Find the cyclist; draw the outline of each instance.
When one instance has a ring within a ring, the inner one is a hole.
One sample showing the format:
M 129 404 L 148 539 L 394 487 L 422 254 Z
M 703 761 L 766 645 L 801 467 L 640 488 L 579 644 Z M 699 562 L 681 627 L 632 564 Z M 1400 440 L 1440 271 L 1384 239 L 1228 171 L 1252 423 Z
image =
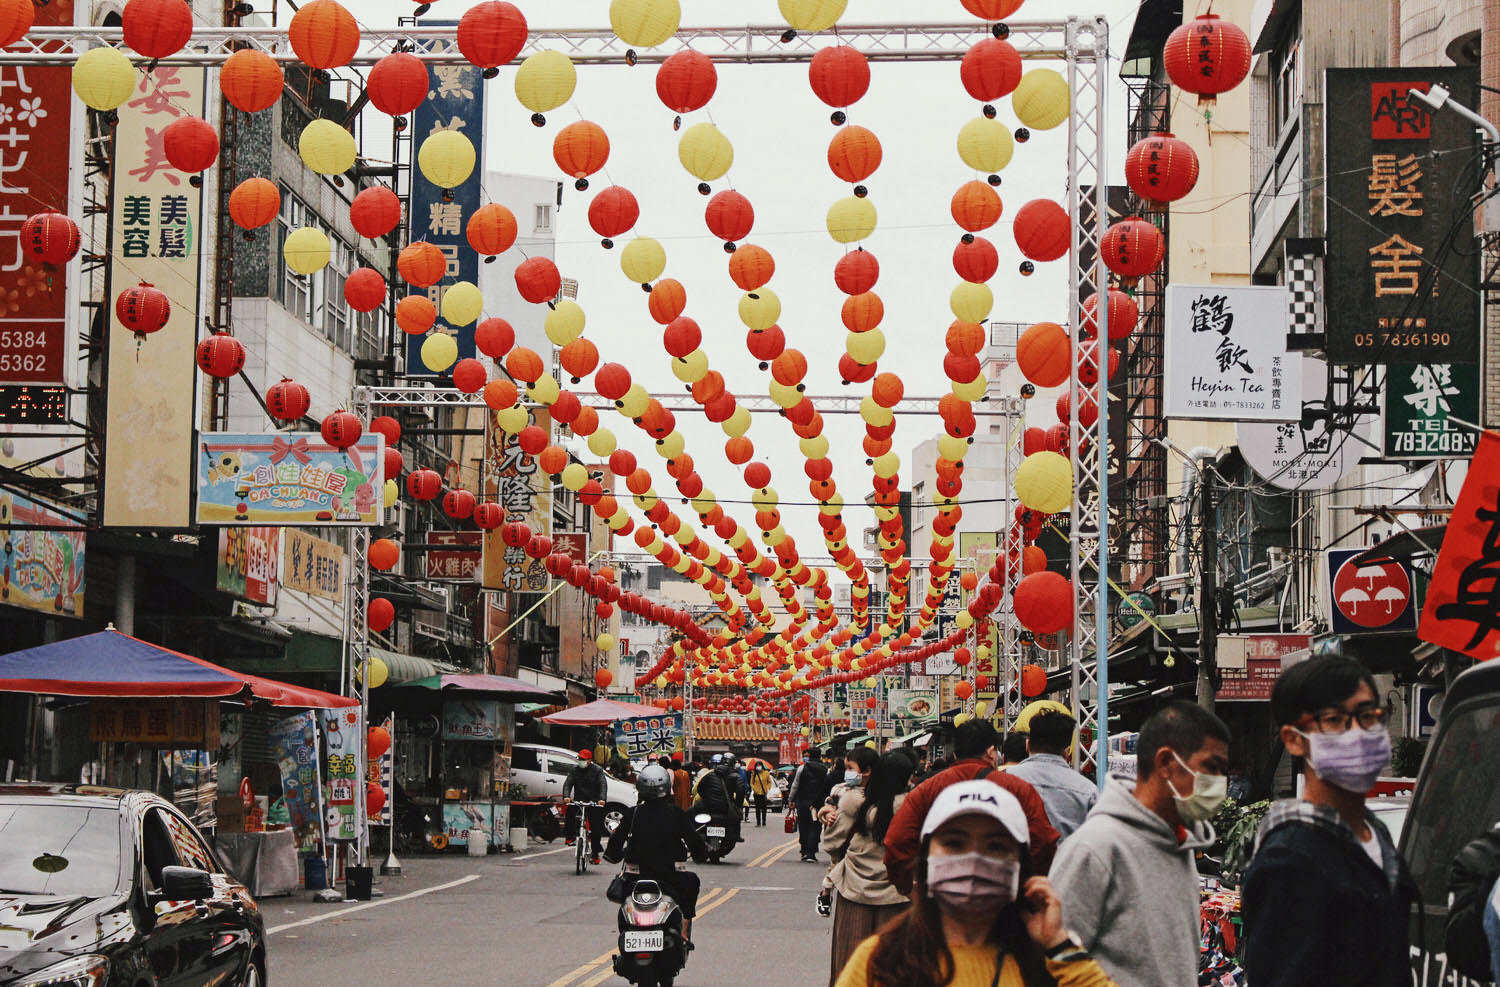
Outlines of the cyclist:
M 592 752 L 586 749 L 579 751 L 579 764 L 569 772 L 564 784 L 563 796 L 573 800 L 568 806 L 566 827 L 568 847 L 574 845 L 579 821 L 577 814 L 581 808 L 585 811 L 589 832 L 591 863 L 596 865 L 600 863 L 601 842 L 605 833 L 604 806 L 606 787 L 606 777 L 604 771 L 594 762 Z
M 655 880 L 678 904 L 685 918 L 684 939 L 689 938 L 700 887 L 700 879 L 696 874 L 681 867 L 690 853 L 694 861 L 701 862 L 707 855 L 707 846 L 688 816 L 672 801 L 672 774 L 659 765 L 649 765 L 638 774 L 636 785 L 640 798 L 639 806 L 626 809 L 622 820 L 610 838 L 605 857 L 611 864 L 624 860 L 628 894 L 638 879 Z

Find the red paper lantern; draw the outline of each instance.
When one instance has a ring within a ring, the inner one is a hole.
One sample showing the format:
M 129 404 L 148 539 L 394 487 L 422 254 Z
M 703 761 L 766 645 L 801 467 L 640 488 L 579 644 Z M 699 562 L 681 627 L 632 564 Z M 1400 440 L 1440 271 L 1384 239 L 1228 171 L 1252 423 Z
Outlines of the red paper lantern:
M 369 758 L 377 758 L 383 756 L 391 747 L 392 739 L 389 732 L 384 727 L 371 727 L 367 734 L 367 744 L 366 753 Z M 375 601 L 384 598 L 377 597 L 371 600 L 372 606 Z
M 361 267 L 350 273 L 345 282 L 344 291 L 345 299 L 350 308 L 360 312 L 372 312 L 386 301 L 388 291 L 385 279 L 378 271 L 367 267 Z
M 576 179 L 583 179 L 602 169 L 609 159 L 610 143 L 605 130 L 597 124 L 587 120 L 578 120 L 562 128 L 554 138 L 553 151 L 555 161 L 564 174 Z
M 503 359 L 515 344 L 515 330 L 506 320 L 498 318 L 490 318 L 483 321 L 477 326 L 475 336 L 476 346 L 481 353 L 495 360 Z
M 518 234 L 518 227 L 515 217 L 508 208 L 496 203 L 490 203 L 480 207 L 471 216 L 466 226 L 466 237 L 471 247 L 480 255 L 493 256 L 505 252 L 514 244 Z
M 404 466 L 404 458 L 400 451 L 388 444 L 384 451 L 384 462 L 383 477 L 387 480 L 393 480 L 403 472 Z
M 1024 256 L 1034 261 L 1053 261 L 1067 254 L 1069 249 L 1071 224 L 1066 210 L 1057 202 L 1047 199 L 1037 199 L 1028 202 L 1017 211 L 1013 224 L 1013 234 L 1018 248 Z
M 560 353 L 560 362 L 563 369 L 576 381 L 591 374 L 598 365 L 599 355 L 597 346 L 585 337 L 579 337 L 563 347 Z
M 1056 572 L 1042 571 L 1024 577 L 1017 585 L 1013 595 L 1014 612 L 1022 625 L 1035 634 L 1055 633 L 1068 627 L 1073 622 L 1073 586 L 1067 578 Z
M 866 364 L 860 364 L 847 353 L 839 357 L 838 366 L 839 375 L 842 380 L 852 383 L 863 383 L 873 379 L 878 369 L 878 363 Z
M 338 449 L 345 449 L 357 443 L 363 432 L 361 423 L 357 416 L 345 410 L 340 410 L 329 415 L 322 420 L 320 431 L 327 444 Z
M 281 201 L 280 193 L 275 183 L 260 177 L 252 177 L 241 182 L 231 191 L 228 203 L 231 219 L 244 230 L 255 229 L 269 224 L 279 214 Z
M 244 346 L 236 339 L 222 330 L 203 340 L 197 345 L 195 353 L 196 363 L 202 371 L 216 378 L 222 379 L 232 377 L 242 369 L 245 363 L 246 353 Z
M 648 297 L 648 309 L 653 320 L 662 325 L 668 325 L 680 317 L 685 309 L 687 299 L 684 286 L 675 279 L 663 278 L 653 285 Z
M 871 395 L 876 404 L 889 409 L 898 404 L 904 395 L 904 384 L 900 377 L 891 373 L 881 373 L 872 382 Z
M 456 489 L 448 492 L 443 498 L 442 506 L 446 515 L 453 519 L 462 520 L 471 517 L 476 509 L 476 497 L 472 492 L 462 489 Z
M 192 35 L 193 17 L 191 7 L 183 0 L 128 0 L 121 14 L 121 29 L 125 45 L 144 57 L 151 59 L 165 58 L 175 54 L 187 44 Z
M 861 248 L 845 254 L 835 265 L 834 278 L 836 286 L 842 292 L 848 295 L 858 295 L 871 291 L 878 281 L 880 268 L 878 261 L 872 253 Z
M 1213 102 L 1216 95 L 1234 88 L 1244 80 L 1251 66 L 1251 48 L 1248 36 L 1240 27 L 1213 14 L 1204 14 L 1172 31 L 1163 47 L 1163 63 L 1171 82 L 1184 90 L 1199 95 L 1200 103 Z
M 594 679 L 598 688 L 602 690 L 607 688 L 613 682 L 613 673 L 607 668 L 600 668 L 594 672 Z
M 29 0 L 0 0 L 0 48 L 8 47 L 21 39 L 30 30 L 34 23 L 35 5 Z
M 867 730 L 872 732 L 876 730 L 878 726 L 878 721 L 873 718 L 868 718 L 865 722 L 865 726 Z
M 1071 342 L 1065 330 L 1057 323 L 1043 322 L 1029 327 L 1016 342 L 1016 363 L 1026 379 L 1038 387 L 1056 387 L 1070 379 Z
M 1047 686 L 1047 675 L 1046 670 L 1043 666 L 1036 664 L 1027 664 L 1022 668 L 1020 681 L 1022 695 L 1027 698 L 1039 696 L 1046 692 Z
M 639 205 L 637 199 L 629 190 L 619 186 L 610 186 L 599 191 L 589 205 L 588 220 L 591 227 L 599 237 L 608 239 L 620 236 L 634 227 L 639 218 Z
M 1080 425 L 1084 428 L 1091 428 L 1098 421 L 1098 407 L 1095 401 L 1091 396 L 1085 395 L 1085 399 L 1081 402 L 1078 416 Z M 1069 392 L 1065 391 L 1058 396 L 1055 406 L 1056 413 L 1061 422 L 1071 422 L 1071 398 Z
M 1081 384 L 1090 388 L 1098 382 L 1097 341 L 1089 341 L 1079 344 L 1079 355 L 1078 377 Z M 1116 349 L 1105 347 L 1108 354 L 1107 375 L 1112 380 L 1119 367 L 1119 354 Z
M 352 201 L 349 208 L 350 223 L 360 236 L 370 239 L 375 239 L 385 236 L 400 224 L 402 213 L 401 203 L 394 191 L 384 185 L 374 185 L 359 192 Z
M 834 108 L 848 107 L 864 96 L 870 84 L 870 71 L 867 58 L 855 48 L 845 45 L 821 48 L 812 58 L 809 68 L 809 79 L 812 90 L 822 102 Z
M 1190 193 L 1195 186 L 1199 173 L 1198 158 L 1190 145 L 1169 133 L 1159 133 L 1136 142 L 1128 151 L 1125 162 L 1125 175 L 1128 186 L 1145 201 L 1153 204 L 1177 201 Z
M 965 9 L 975 16 L 983 20 L 991 22 L 1005 20 L 1021 7 L 1023 0 L 960 0 Z
M 979 232 L 992 226 L 999 220 L 1003 212 L 1003 203 L 995 189 L 986 182 L 975 180 L 961 185 L 952 198 L 950 207 L 953 218 L 960 227 L 971 233 Z
M 310 394 L 306 386 L 284 377 L 280 382 L 271 386 L 266 392 L 266 403 L 268 412 L 272 418 L 278 421 L 297 421 L 307 414 L 310 407 Z
M 595 386 L 599 394 L 609 400 L 619 400 L 630 388 L 632 381 L 630 373 L 623 365 L 615 363 L 608 363 L 600 367 L 595 376 Z
M 1156 226 L 1138 217 L 1130 217 L 1110 224 L 1101 239 L 1100 252 L 1108 268 L 1122 278 L 1138 278 L 1156 269 L 1164 257 L 1165 249 L 1164 237 Z
M 883 320 L 884 312 L 883 301 L 875 292 L 871 291 L 848 297 L 841 306 L 841 317 L 844 324 L 849 331 L 858 333 L 865 332 L 877 327 Z
M 950 326 L 945 337 L 945 342 L 949 352 L 961 355 L 977 355 L 985 351 L 988 345 L 988 335 L 984 325 L 956 320 Z M 967 407 L 959 407 L 963 402 L 955 397 L 953 406 L 955 411 L 968 411 Z
M 330 69 L 347 65 L 356 53 L 361 39 L 360 30 L 353 16 L 335 0 L 311 0 L 295 12 L 288 26 L 288 39 L 298 58 L 314 69 Z
M 564 390 L 559 392 L 550 409 L 554 422 L 565 425 L 571 425 L 582 411 L 581 402 L 575 393 Z M 574 340 L 574 343 L 587 343 L 587 339 Z
M 77 224 L 64 214 L 54 211 L 47 211 L 30 216 L 22 225 L 20 233 L 20 243 L 25 254 L 46 264 L 57 266 L 67 263 L 78 253 L 81 245 L 81 236 Z
M 486 502 L 477 505 L 474 509 L 472 517 L 476 525 L 483 530 L 489 531 L 498 528 L 503 521 L 504 515 L 499 505 L 492 502 Z
M 473 358 L 465 358 L 458 361 L 451 371 L 455 387 L 460 391 L 467 394 L 477 393 L 484 387 L 488 375 L 484 364 Z
M 517 290 L 526 301 L 536 304 L 547 302 L 555 298 L 561 287 L 561 276 L 556 265 L 551 259 L 544 257 L 532 257 L 521 263 L 517 268 L 514 276 Z
M 278 63 L 267 53 L 254 49 L 247 48 L 235 51 L 226 59 L 220 70 L 219 84 L 224 97 L 236 108 L 247 113 L 260 112 L 273 106 L 279 101 L 284 85 L 284 75 Z
M 695 320 L 684 316 L 673 320 L 665 329 L 663 335 L 663 346 L 670 355 L 676 358 L 683 358 L 699 348 L 702 340 L 701 329 Z
M 840 179 L 851 184 L 864 181 L 877 170 L 882 160 L 883 154 L 881 143 L 873 132 L 863 127 L 851 125 L 839 128 L 830 142 L 827 153 L 827 161 L 832 172 Z
M 126 289 L 117 296 L 115 310 L 118 321 L 139 337 L 156 332 L 163 328 L 170 319 L 171 307 L 165 293 L 145 281 Z
M 434 470 L 425 468 L 415 470 L 408 474 L 406 482 L 406 489 L 413 498 L 419 501 L 430 501 L 435 499 L 441 494 L 443 483 L 442 476 Z
M 764 489 L 769 486 L 772 476 L 770 468 L 765 463 L 755 462 L 746 466 L 743 474 L 746 485 L 750 488 L 756 490 Z
M 371 567 L 380 571 L 388 571 L 392 569 L 400 562 L 400 547 L 398 543 L 390 539 L 374 539 L 370 544 L 367 555 L 368 562 Z
M 981 365 L 979 359 L 975 356 L 965 356 L 949 353 L 944 357 L 943 364 L 945 375 L 953 382 L 963 384 L 975 380 L 980 374 Z
M 200 173 L 212 166 L 217 159 L 219 151 L 219 141 L 215 129 L 200 117 L 184 116 L 175 120 L 164 128 L 161 135 L 163 151 L 169 163 L 176 169 L 193 174 Z
M 427 97 L 429 90 L 429 74 L 426 64 L 410 52 L 394 52 L 380 58 L 370 70 L 365 87 L 371 103 L 380 111 L 394 117 L 412 113 Z
M 751 232 L 755 216 L 752 204 L 745 196 L 733 190 L 726 189 L 713 196 L 705 210 L 705 223 L 712 234 L 722 240 L 731 242 L 742 240 Z
M 1022 77 L 1022 65 L 1019 53 L 1008 41 L 990 37 L 975 44 L 963 57 L 960 69 L 961 81 L 968 93 L 977 100 L 988 103 L 1000 99 L 1014 91 Z
M 535 456 L 541 453 L 548 445 L 549 437 L 546 429 L 536 425 L 527 425 L 517 435 L 517 444 L 526 455 Z
M 524 14 L 514 5 L 503 0 L 489 0 L 467 10 L 460 19 L 457 31 L 457 45 L 462 55 L 480 69 L 491 69 L 508 63 L 516 57 L 524 47 L 528 36 L 528 27 Z
M 384 632 L 391 626 L 395 618 L 395 606 L 389 599 L 382 597 L 375 597 L 370 600 L 367 610 L 367 622 L 371 631 L 378 633 Z M 389 735 L 386 734 L 386 749 L 389 749 Z M 371 750 L 372 756 L 380 756 Z M 375 730 L 371 730 L 372 739 L 373 737 Z
M 444 277 L 447 271 L 447 260 L 441 249 L 428 241 L 417 241 L 402 249 L 398 255 L 397 261 L 398 271 L 403 279 L 415 287 L 424 288 L 432 286 Z M 331 2 L 331 0 L 314 0 L 314 2 Z
M 717 89 L 717 74 L 714 64 L 708 56 L 694 50 L 684 50 L 669 57 L 658 68 L 655 80 L 658 97 L 667 108 L 679 114 L 695 111 L 708 104 Z
M 1029 545 L 1022 548 L 1021 561 L 1021 571 L 1024 576 L 1043 571 L 1047 568 L 1048 562 L 1045 550 L 1035 545 Z
M 742 244 L 737 251 L 730 256 L 729 265 L 729 273 L 735 284 L 744 291 L 754 291 L 768 283 L 775 271 L 775 262 L 771 254 L 763 248 L 750 244 Z
M 965 281 L 973 283 L 984 283 L 994 276 L 998 269 L 999 261 L 998 251 L 989 240 L 970 234 L 957 244 L 953 253 L 952 261 L 955 272 Z
M 1135 330 L 1139 321 L 1139 309 L 1134 299 L 1125 292 L 1111 288 L 1108 293 L 1107 322 L 1108 339 L 1113 342 L 1128 338 Z M 1081 308 L 1081 339 L 1093 339 L 1098 335 L 1097 317 L 1096 313 L 1098 296 L 1094 294 L 1084 299 Z
M 807 372 L 808 366 L 805 356 L 799 351 L 795 349 L 787 349 L 772 362 L 771 369 L 775 380 L 784 386 L 790 387 L 801 383 Z
M 366 815 L 371 818 L 378 817 L 386 805 L 387 796 L 383 788 L 378 781 L 371 780 L 366 782 Z

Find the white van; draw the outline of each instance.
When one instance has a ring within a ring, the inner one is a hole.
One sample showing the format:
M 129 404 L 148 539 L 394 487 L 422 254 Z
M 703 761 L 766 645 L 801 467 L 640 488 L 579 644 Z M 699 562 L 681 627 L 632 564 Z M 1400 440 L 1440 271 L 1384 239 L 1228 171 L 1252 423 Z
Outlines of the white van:
M 577 752 L 563 748 L 527 743 L 514 743 L 511 754 L 511 781 L 524 786 L 530 797 L 561 796 L 567 776 L 579 763 Z M 612 833 L 623 817 L 623 809 L 637 805 L 638 795 L 634 786 L 610 776 L 606 771 L 606 829 Z

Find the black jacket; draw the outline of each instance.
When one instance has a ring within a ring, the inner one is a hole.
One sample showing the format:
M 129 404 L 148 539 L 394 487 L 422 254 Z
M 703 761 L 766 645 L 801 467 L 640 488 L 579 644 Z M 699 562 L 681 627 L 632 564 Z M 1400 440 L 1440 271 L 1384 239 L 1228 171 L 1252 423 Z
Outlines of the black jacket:
M 579 801 L 604 801 L 606 793 L 606 777 L 604 771 L 595 763 L 591 761 L 578 764 L 568 775 L 564 784 L 563 794 Z
M 1445 928 L 1445 949 L 1449 964 L 1473 979 L 1486 982 L 1493 975 L 1488 940 L 1483 927 L 1483 916 L 1491 892 L 1500 876 L 1500 827 L 1485 833 L 1465 846 L 1453 861 L 1449 874 L 1449 910 Z
M 713 769 L 698 782 L 696 792 L 699 802 L 712 812 L 727 814 L 731 807 L 731 790 L 721 773 Z
M 789 800 L 794 804 L 800 806 L 818 806 L 824 801 L 829 789 L 827 768 L 818 760 L 808 760 L 795 772 L 789 791 Z
M 620 824 L 611 836 L 604 854 L 610 862 L 624 861 L 637 866 L 643 876 L 673 873 L 676 863 L 685 861 L 690 853 L 695 860 L 705 857 L 708 849 L 687 815 L 669 799 L 655 799 L 626 810 Z

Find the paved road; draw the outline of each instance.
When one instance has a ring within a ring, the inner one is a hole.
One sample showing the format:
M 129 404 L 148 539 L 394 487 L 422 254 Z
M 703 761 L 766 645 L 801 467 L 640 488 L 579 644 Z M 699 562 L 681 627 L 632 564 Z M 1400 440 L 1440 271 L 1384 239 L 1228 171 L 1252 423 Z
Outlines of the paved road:
M 318 904 L 307 893 L 262 901 L 269 935 L 269 980 L 279 987 L 311 987 L 354 982 L 386 984 L 493 984 L 532 987 L 588 987 L 625 982 L 612 974 L 610 959 L 616 942 L 615 907 L 603 897 L 614 870 L 606 866 L 574 876 L 572 855 L 559 842 L 529 853 L 472 858 L 460 855 L 422 856 L 403 860 L 403 875 L 376 879 L 383 896 L 367 903 Z M 783 987 L 826 985 L 831 922 L 816 915 L 812 904 L 826 863 L 801 863 L 794 837 L 783 834 L 781 817 L 773 814 L 766 829 L 745 828 L 746 839 L 723 864 L 698 866 L 703 888 L 693 935 L 698 945 L 678 982 L 683 987 L 737 987 L 764 982 Z

